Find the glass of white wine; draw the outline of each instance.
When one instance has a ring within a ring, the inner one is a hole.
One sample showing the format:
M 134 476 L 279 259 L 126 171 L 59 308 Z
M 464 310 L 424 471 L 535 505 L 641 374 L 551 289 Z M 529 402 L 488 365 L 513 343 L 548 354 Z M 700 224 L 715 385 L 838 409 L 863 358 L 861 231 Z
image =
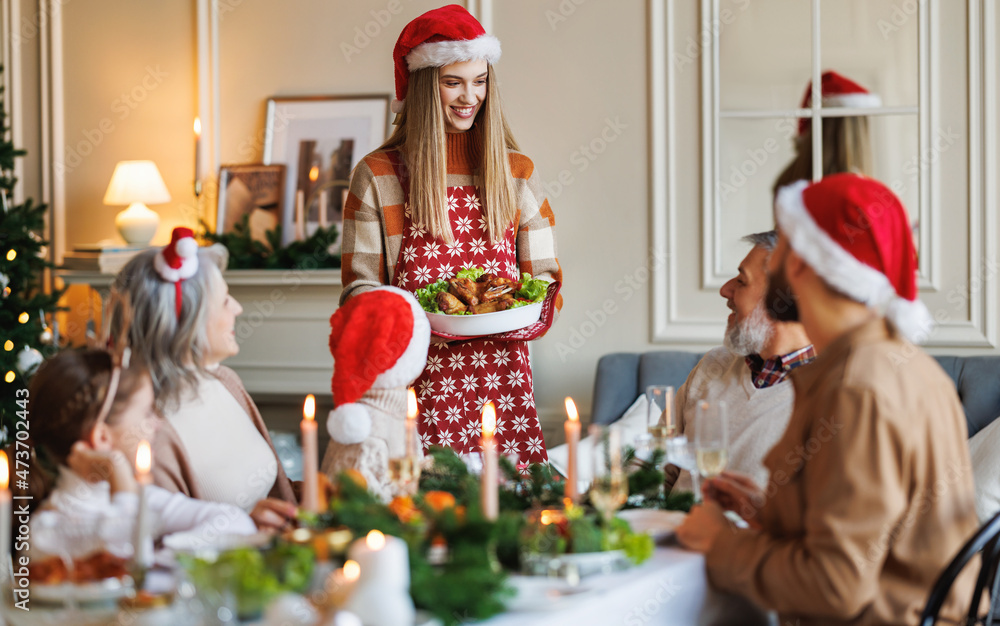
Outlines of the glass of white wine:
M 405 433 L 404 453 L 402 457 L 391 458 L 388 463 L 389 477 L 399 493 L 410 496 L 415 495 L 418 489 L 421 471 L 422 453 L 418 434 L 415 408 L 411 408 L 410 415 L 406 420 Z M 410 401 L 415 404 L 415 397 Z
M 591 503 L 601 514 L 605 524 L 609 524 L 614 512 L 624 505 L 628 495 L 628 486 L 622 459 L 622 440 L 620 427 L 616 425 L 603 426 L 591 424 L 589 432 L 593 445 L 591 457 L 593 476 L 589 494 Z
M 667 440 L 677 435 L 677 429 L 674 408 L 674 387 L 665 385 L 651 385 L 646 388 L 647 410 L 647 430 L 657 448 L 665 449 Z
M 695 429 L 695 448 L 697 467 L 700 475 L 708 480 L 720 475 L 726 468 L 728 461 L 728 424 L 726 406 L 725 402 L 702 400 L 697 406 Z

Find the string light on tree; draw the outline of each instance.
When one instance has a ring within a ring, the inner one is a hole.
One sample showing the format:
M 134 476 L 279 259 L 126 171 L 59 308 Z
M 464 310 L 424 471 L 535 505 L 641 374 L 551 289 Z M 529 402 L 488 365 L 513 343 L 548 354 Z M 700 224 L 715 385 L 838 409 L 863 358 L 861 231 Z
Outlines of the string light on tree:
M 9 249 L 6 256 L 7 261 L 14 261 L 16 258 L 17 254 L 16 250 L 12 249 Z
M 12 371 L 8 371 L 5 376 L 5 382 L 10 383 L 14 381 L 16 376 L 14 372 Z
M 27 312 L 23 312 L 19 315 L 18 319 L 19 323 L 24 324 L 28 322 L 30 318 L 29 314 Z
M 13 350 L 14 345 L 13 341 L 9 340 L 7 340 L 4 345 L 4 350 L 9 352 Z

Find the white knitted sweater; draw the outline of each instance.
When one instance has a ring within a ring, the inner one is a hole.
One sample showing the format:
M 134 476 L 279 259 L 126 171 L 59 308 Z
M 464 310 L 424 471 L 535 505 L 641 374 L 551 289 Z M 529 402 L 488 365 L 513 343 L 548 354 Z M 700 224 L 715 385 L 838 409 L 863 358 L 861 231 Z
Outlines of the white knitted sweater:
M 727 469 L 748 475 L 765 490 L 769 476 L 762 463 L 763 458 L 783 434 L 790 417 L 794 401 L 794 389 L 789 379 L 767 388 L 758 389 L 753 384 L 750 371 L 744 357 L 736 355 L 722 346 L 707 353 L 693 369 L 677 394 L 676 405 L 679 428 L 693 441 L 697 401 L 704 399 L 726 402 L 729 425 L 729 461 Z M 673 490 L 692 490 L 690 474 L 682 470 Z

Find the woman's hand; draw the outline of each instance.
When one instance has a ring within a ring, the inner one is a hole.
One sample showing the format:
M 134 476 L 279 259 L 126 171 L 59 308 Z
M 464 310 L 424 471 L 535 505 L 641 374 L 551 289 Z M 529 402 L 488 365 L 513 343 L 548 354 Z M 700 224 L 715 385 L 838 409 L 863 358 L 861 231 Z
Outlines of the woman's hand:
M 702 493 L 705 500 L 718 503 L 722 509 L 735 512 L 752 527 L 759 528 L 759 524 L 755 518 L 766 500 L 764 492 L 747 476 L 734 472 L 723 472 L 720 476 L 705 481 L 702 486 Z
M 259 501 L 250 513 L 250 516 L 260 530 L 272 530 L 279 531 L 285 528 L 297 516 L 297 507 L 293 504 L 276 498 L 268 498 Z
M 131 464 L 122 452 L 115 450 L 103 451 L 95 449 L 83 441 L 78 441 L 72 446 L 71 451 L 67 459 L 67 464 L 75 473 L 89 482 L 96 482 L 105 481 L 109 482 L 111 493 L 124 492 L 138 492 L 138 487 Z

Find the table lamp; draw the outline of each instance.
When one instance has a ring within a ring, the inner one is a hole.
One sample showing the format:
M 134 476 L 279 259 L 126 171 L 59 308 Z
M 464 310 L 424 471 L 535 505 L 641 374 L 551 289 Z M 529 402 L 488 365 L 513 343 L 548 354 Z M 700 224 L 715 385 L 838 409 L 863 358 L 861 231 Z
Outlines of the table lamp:
M 154 162 L 147 160 L 120 161 L 116 166 L 103 201 L 104 205 L 129 205 L 126 209 L 117 214 L 115 221 L 116 226 L 123 239 L 130 245 L 148 245 L 155 234 L 159 223 L 159 215 L 147 207 L 145 203 L 157 204 L 169 202 L 171 198 L 163 180 Z

